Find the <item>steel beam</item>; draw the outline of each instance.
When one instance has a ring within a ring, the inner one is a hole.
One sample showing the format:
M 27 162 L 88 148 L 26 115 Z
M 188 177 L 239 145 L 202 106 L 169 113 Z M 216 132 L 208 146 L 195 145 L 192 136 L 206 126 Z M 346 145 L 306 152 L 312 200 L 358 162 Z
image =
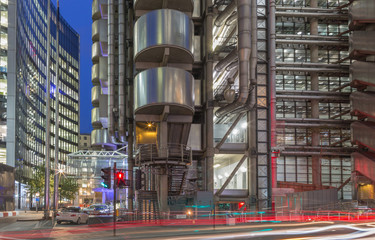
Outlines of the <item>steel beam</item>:
M 228 185 L 232 179 L 244 162 L 247 158 L 247 155 L 244 155 L 233 170 L 232 172 L 227 179 L 223 185 L 215 194 L 215 196 L 220 196 L 225 189 Z
M 221 140 L 216 146 L 215 148 L 218 150 L 220 150 L 221 147 L 224 143 L 227 138 L 231 133 L 233 130 L 237 125 L 240 120 L 241 120 L 245 113 L 240 113 L 242 114 L 239 114 L 231 126 L 227 131 Z

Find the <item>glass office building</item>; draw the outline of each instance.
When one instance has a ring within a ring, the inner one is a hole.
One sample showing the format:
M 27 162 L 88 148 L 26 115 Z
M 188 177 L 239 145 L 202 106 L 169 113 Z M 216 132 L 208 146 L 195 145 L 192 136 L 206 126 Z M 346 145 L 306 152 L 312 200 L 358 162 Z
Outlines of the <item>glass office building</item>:
M 47 83 L 47 71 L 50 71 L 50 86 L 51 120 L 50 131 L 51 135 L 50 144 L 51 163 L 53 163 L 55 154 L 54 143 L 55 134 L 58 134 L 59 142 L 59 167 L 66 168 L 67 154 L 77 151 L 78 147 L 79 123 L 79 47 L 80 37 L 60 15 L 60 21 L 59 37 L 59 57 L 57 57 L 56 25 L 57 10 L 51 3 L 50 33 L 47 33 L 47 12 L 48 0 L 8 0 L 9 25 L 8 34 L 8 106 L 7 113 L 8 117 L 7 160 L 7 164 L 16 167 L 16 180 L 26 184 L 33 176 L 35 167 L 44 165 L 46 156 L 46 111 L 47 99 L 46 95 Z M 57 89 L 59 89 L 59 132 L 55 133 L 55 102 Z M 47 34 L 51 34 L 51 45 L 50 68 L 47 64 Z M 59 88 L 56 87 L 56 61 L 59 61 Z
M 7 0 L 1 0 L 0 3 L 0 163 L 6 163 L 6 133 L 7 129 L 6 124 L 6 110 L 7 88 L 7 55 L 8 41 L 7 37 L 8 19 L 8 11 Z

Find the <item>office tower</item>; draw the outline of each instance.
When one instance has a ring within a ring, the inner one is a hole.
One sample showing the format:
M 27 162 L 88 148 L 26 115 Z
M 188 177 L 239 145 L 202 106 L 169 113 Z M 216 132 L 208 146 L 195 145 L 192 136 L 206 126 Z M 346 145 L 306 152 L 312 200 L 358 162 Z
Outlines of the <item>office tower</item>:
M 353 84 L 365 81 L 371 86 L 370 73 L 373 49 L 368 36 L 373 30 L 373 2 L 364 0 L 298 0 L 176 1 L 130 1 L 93 0 L 93 79 L 92 145 L 102 149 L 116 149 L 128 144 L 129 169 L 140 168 L 144 174 L 143 187 L 136 195 L 142 201 L 142 194 L 155 192 L 162 211 L 176 207 L 172 203 L 183 197 L 197 201 L 203 197 L 209 202 L 220 202 L 223 209 L 235 202 L 244 202 L 252 208 L 262 209 L 273 208 L 289 195 L 315 190 L 321 191 L 336 188 L 331 201 L 352 199 L 357 188 L 353 184 L 352 173 L 361 171 L 352 164 L 352 153 L 358 151 L 357 144 L 371 148 L 370 135 L 362 141 L 355 138 L 358 124 L 372 128 L 370 121 L 355 122 L 359 112 L 364 112 L 361 119 L 371 118 L 371 109 L 353 109 L 355 99 L 371 95 L 371 89 Z M 359 68 L 364 79 L 352 79 Z M 360 107 L 371 107 L 371 104 L 359 102 Z M 357 44 L 364 44 L 365 49 L 356 49 Z M 372 164 L 371 157 L 369 161 L 365 166 Z
M 7 113 L 7 164 L 16 168 L 16 178 L 18 189 L 18 207 L 25 207 L 27 202 L 24 189 L 35 173 L 35 167 L 45 165 L 47 157 L 51 159 L 51 168 L 53 173 L 53 162 L 55 158 L 55 145 L 54 137 L 57 133 L 59 140 L 58 167 L 70 172 L 66 166 L 67 154 L 78 150 L 79 118 L 79 36 L 61 16 L 59 20 L 60 24 L 59 35 L 59 59 L 56 52 L 57 10 L 51 3 L 51 18 L 48 20 L 48 0 L 33 0 L 29 1 L 17 0 L 8 0 L 8 40 Z M 59 123 L 58 134 L 55 130 L 55 103 L 57 90 L 59 93 Z M 50 145 L 49 155 L 46 154 L 46 126 L 50 126 Z M 59 87 L 56 86 L 56 61 L 59 61 Z M 50 89 L 50 113 L 46 110 L 48 103 L 46 89 Z M 47 83 L 47 76 L 50 76 L 50 87 Z M 50 35 L 50 50 L 47 48 Z M 46 122 L 50 114 L 50 125 Z M 48 23 L 50 23 L 50 31 L 48 34 Z

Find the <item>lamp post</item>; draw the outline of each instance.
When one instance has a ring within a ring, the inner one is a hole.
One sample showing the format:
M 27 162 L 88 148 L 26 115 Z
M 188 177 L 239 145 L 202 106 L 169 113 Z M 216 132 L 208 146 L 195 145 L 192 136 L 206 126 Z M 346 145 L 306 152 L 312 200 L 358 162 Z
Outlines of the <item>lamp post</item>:
M 35 194 L 36 198 L 36 211 L 38 214 L 38 211 L 39 199 L 40 193 L 38 192 Z

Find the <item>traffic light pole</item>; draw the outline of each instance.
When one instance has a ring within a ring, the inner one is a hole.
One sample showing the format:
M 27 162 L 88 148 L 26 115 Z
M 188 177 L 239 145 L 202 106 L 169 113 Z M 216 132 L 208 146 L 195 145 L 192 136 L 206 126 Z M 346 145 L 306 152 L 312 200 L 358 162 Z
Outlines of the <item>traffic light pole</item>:
M 117 176 L 116 176 L 117 174 L 116 163 L 115 161 L 113 170 L 114 182 L 113 187 L 114 193 L 113 202 L 114 208 L 113 219 L 114 223 L 112 224 L 114 224 L 113 229 L 113 235 L 116 236 L 116 209 L 117 195 L 116 191 L 117 187 L 117 178 L 116 180 Z

